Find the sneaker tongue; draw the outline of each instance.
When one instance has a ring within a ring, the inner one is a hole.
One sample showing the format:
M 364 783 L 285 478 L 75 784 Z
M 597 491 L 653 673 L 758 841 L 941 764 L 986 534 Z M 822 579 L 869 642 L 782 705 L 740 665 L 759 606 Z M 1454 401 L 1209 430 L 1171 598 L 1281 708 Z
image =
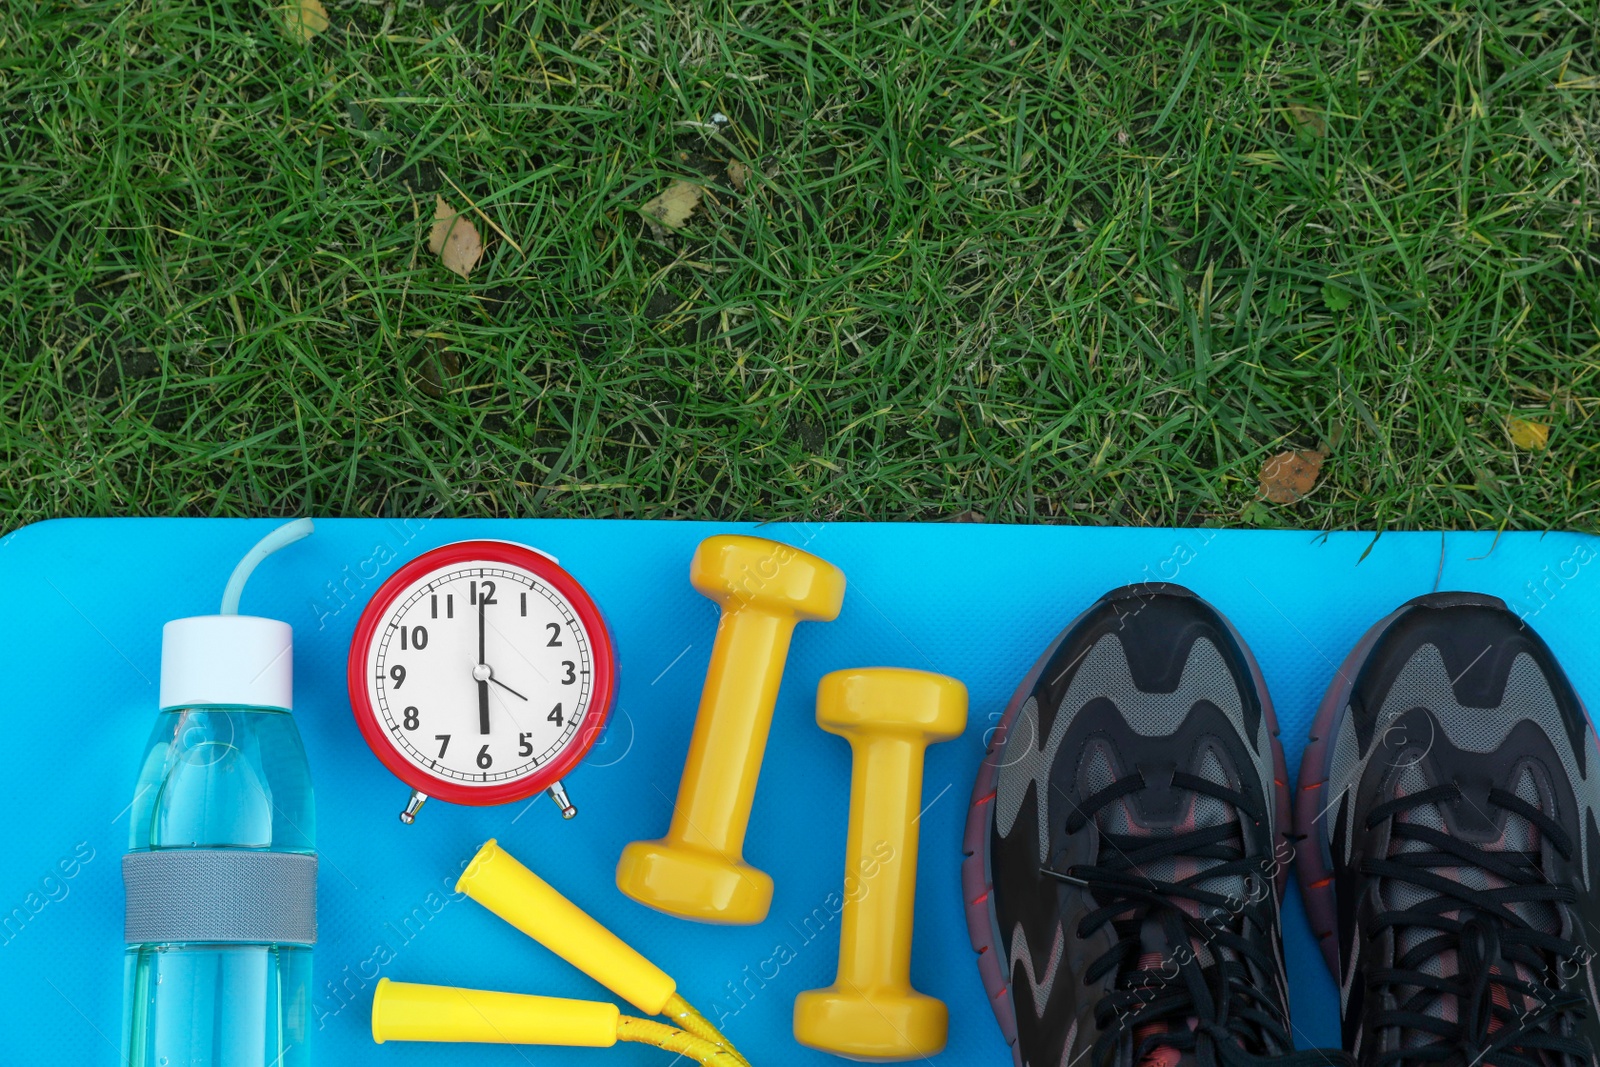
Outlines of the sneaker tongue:
M 1238 821 L 1238 815 L 1232 806 L 1213 796 L 1187 792 L 1175 818 L 1169 814 L 1158 822 L 1144 817 L 1134 796 L 1109 805 L 1098 818 L 1102 831 L 1137 838 L 1186 833 Z M 1130 873 L 1165 882 L 1181 881 L 1221 864 L 1219 859 L 1178 856 L 1160 859 L 1131 868 Z M 1238 788 L 1212 748 L 1207 745 L 1194 764 L 1192 773 L 1229 789 Z M 1116 778 L 1109 751 L 1098 746 L 1089 753 L 1088 765 L 1092 788 L 1103 788 Z M 1245 898 L 1247 887 L 1244 877 L 1237 874 L 1198 882 L 1201 889 L 1237 899 Z M 1180 901 L 1178 905 L 1194 916 L 1200 913 L 1200 907 L 1192 901 Z M 1236 835 L 1225 842 L 1228 847 L 1242 850 L 1242 841 Z
M 1475 845 L 1487 852 L 1537 852 L 1541 847 L 1539 831 L 1530 821 L 1508 811 L 1498 840 Z M 1380 890 L 1384 908 L 1404 911 L 1434 897 L 1432 892 L 1404 881 L 1387 879 Z M 1438 875 L 1482 891 L 1506 886 L 1504 879 L 1475 866 L 1444 866 L 1427 868 Z M 1510 908 L 1533 927 L 1549 933 L 1560 933 L 1562 920 L 1555 906 L 1542 901 L 1510 904 Z M 1422 805 L 1396 816 L 1396 821 L 1447 831 L 1446 811 L 1438 804 Z M 1425 790 L 1429 784 L 1422 768 L 1414 763 L 1402 771 L 1394 787 L 1397 798 Z M 1462 966 L 1457 952 L 1450 950 L 1437 954 L 1421 965 L 1424 972 L 1438 976 L 1457 974 Z M 1539 808 L 1543 804 L 1532 772 L 1524 768 L 1512 791 L 1520 798 Z M 1401 928 L 1395 949 L 1398 957 L 1437 934 L 1435 930 Z M 1453 996 L 1436 997 L 1430 1012 L 1453 1022 L 1461 1019 L 1462 1009 Z M 1388 855 L 1392 857 L 1409 852 L 1432 851 L 1432 847 L 1419 840 L 1391 838 Z M 1431 1044 L 1437 1036 L 1419 1031 L 1407 1031 L 1401 1043 L 1408 1047 Z M 1490 991 L 1496 1004 L 1508 1006 L 1504 988 L 1496 986 Z M 1523 980 L 1539 981 L 1520 963 L 1514 969 Z M 1490 964 L 1491 971 L 1498 973 L 1511 964 L 1500 962 Z M 1453 919 L 1464 918 L 1458 910 L 1443 913 Z
M 1505 812 L 1503 831 L 1497 840 L 1475 845 L 1487 852 L 1537 852 L 1541 846 L 1539 831 L 1533 824 L 1515 813 Z M 1478 890 L 1502 888 L 1507 884 L 1504 880 L 1478 867 L 1445 866 L 1430 868 L 1434 873 Z M 1523 902 L 1510 905 L 1511 909 L 1533 927 L 1548 933 L 1560 933 L 1561 917 L 1555 906 L 1544 902 Z M 1401 911 L 1433 897 L 1431 892 L 1406 882 L 1390 880 L 1384 887 L 1382 897 L 1385 907 Z M 1439 804 L 1428 804 L 1414 808 L 1397 816 L 1396 821 L 1447 831 L 1445 812 Z M 1428 788 L 1428 781 L 1420 765 L 1413 764 L 1403 770 L 1396 784 L 1394 797 L 1399 798 Z M 1518 797 L 1537 807 L 1541 806 L 1541 798 L 1531 771 L 1524 768 L 1513 790 Z M 1431 846 L 1420 840 L 1391 838 L 1389 853 L 1391 857 L 1409 852 L 1432 851 Z M 1407 936 L 1427 939 L 1431 931 L 1407 932 Z
M 1198 1061 L 1193 1052 L 1184 1052 L 1167 1045 L 1156 1045 L 1138 1061 L 1137 1067 L 1196 1067 Z M 1135 1048 L 1140 1047 L 1146 1037 L 1154 1033 L 1163 1032 L 1162 1024 L 1153 1024 L 1137 1028 L 1133 1039 Z
M 1134 839 L 1185 833 L 1239 821 L 1234 807 L 1212 796 L 1185 792 L 1175 815 L 1146 820 L 1135 796 L 1108 806 L 1097 818 L 1102 831 Z M 1143 973 L 1130 988 L 1149 988 L 1155 996 L 1182 982 L 1177 973 L 1179 959 L 1189 966 L 1211 967 L 1217 958 L 1206 939 L 1191 938 L 1186 953 L 1177 953 L 1167 934 L 1164 918 L 1158 910 L 1140 920 L 1138 930 L 1141 952 L 1134 969 Z M 1221 864 L 1222 860 L 1181 855 L 1159 859 L 1130 868 L 1131 874 L 1162 882 L 1182 882 Z M 1157 1043 L 1137 1061 L 1135 1067 L 1197 1067 L 1195 1053 Z M 1154 1035 L 1194 1030 L 1197 1018 L 1157 1020 L 1134 1027 L 1132 1038 L 1135 1050 Z M 1209 745 L 1192 764 L 1192 773 L 1230 789 L 1238 787 Z M 1091 787 L 1103 788 L 1117 777 L 1109 753 L 1092 748 L 1087 762 Z M 1202 889 L 1236 899 L 1245 899 L 1247 888 L 1245 877 L 1235 874 L 1195 882 Z M 1225 909 L 1201 906 L 1194 901 L 1178 900 L 1175 905 L 1194 917 L 1205 913 L 1208 919 Z M 1242 851 L 1243 841 L 1237 834 L 1224 843 L 1230 847 Z M 1229 925 L 1244 921 L 1237 916 L 1229 916 Z
M 1162 973 L 1169 971 L 1170 952 L 1149 950 L 1152 940 L 1166 941 L 1157 924 L 1147 919 L 1141 928 L 1141 947 L 1145 949 L 1137 964 L 1138 970 Z M 1196 1059 L 1192 1052 L 1184 1052 L 1171 1046 L 1156 1044 L 1138 1060 L 1137 1067 L 1194 1067 Z M 1133 1034 L 1133 1045 L 1136 1050 L 1142 1046 L 1146 1039 L 1159 1034 L 1174 1032 L 1174 1023 L 1167 1021 L 1158 1021 L 1136 1027 Z M 1187 1024 L 1192 1030 L 1195 1020 L 1190 1019 Z

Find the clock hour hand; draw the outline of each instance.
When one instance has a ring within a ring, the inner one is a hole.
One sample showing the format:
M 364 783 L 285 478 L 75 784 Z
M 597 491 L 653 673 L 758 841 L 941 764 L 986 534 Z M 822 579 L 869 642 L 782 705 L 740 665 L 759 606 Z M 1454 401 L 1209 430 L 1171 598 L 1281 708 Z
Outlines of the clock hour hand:
M 488 680 L 522 700 L 526 701 L 527 699 L 524 695 L 497 679 L 490 673 Z
M 524 701 L 528 699 L 524 695 L 498 679 L 494 677 L 492 667 L 485 663 L 479 663 L 472 668 L 472 676 L 479 685 L 482 692 L 487 693 L 487 684 L 491 682 Z M 487 728 L 483 732 L 488 733 Z

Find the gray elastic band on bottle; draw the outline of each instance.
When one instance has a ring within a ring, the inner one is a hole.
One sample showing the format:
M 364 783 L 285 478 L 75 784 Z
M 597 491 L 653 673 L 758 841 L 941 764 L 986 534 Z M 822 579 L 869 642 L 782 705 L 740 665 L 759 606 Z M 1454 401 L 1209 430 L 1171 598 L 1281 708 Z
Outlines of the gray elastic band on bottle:
M 130 853 L 123 856 L 123 874 L 126 892 L 125 943 L 197 942 L 314 944 L 316 939 L 316 887 L 317 857 L 312 854 L 234 850 L 173 849 Z

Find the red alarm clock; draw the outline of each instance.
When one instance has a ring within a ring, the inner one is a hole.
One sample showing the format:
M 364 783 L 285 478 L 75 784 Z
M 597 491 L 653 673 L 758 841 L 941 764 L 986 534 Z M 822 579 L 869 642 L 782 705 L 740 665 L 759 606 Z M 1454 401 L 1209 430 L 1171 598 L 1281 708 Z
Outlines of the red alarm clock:
M 357 725 L 378 759 L 414 791 L 400 818 L 409 824 L 428 797 L 471 806 L 506 803 L 547 791 L 568 819 L 577 813 L 559 779 L 583 758 L 604 726 L 615 689 L 615 659 L 607 627 L 591 596 L 552 556 L 523 545 L 493 540 L 470 540 L 435 548 L 404 565 L 378 589 L 359 619 L 348 657 L 348 688 Z

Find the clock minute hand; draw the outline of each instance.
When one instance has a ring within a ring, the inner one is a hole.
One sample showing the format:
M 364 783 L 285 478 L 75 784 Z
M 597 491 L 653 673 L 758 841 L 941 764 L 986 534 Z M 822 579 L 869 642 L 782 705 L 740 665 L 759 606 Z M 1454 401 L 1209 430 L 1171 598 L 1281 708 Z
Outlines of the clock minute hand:
M 480 733 L 487 736 L 490 732 L 489 711 L 489 696 L 487 676 L 485 657 L 485 599 L 481 594 L 478 598 L 478 665 L 480 669 L 473 672 L 477 682 L 480 728 Z M 485 678 L 476 678 L 479 673 L 485 674 Z

